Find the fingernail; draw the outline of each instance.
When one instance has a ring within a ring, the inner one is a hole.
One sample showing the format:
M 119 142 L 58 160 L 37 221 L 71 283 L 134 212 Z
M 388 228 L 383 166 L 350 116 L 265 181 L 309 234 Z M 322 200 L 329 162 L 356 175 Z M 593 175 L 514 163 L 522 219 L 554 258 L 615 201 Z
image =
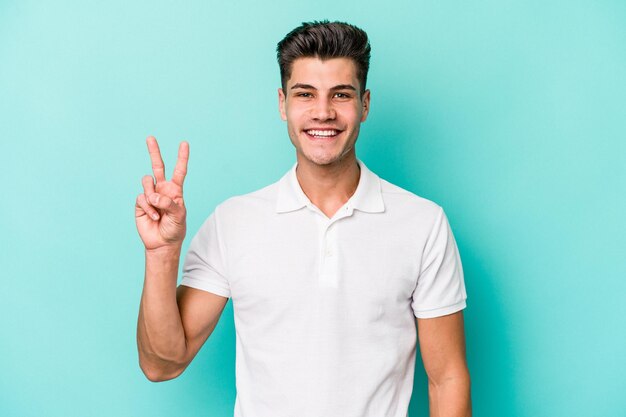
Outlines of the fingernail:
M 155 213 L 153 215 L 152 213 L 152 217 L 154 220 L 158 220 L 159 216 Z
M 150 196 L 150 199 L 153 204 L 157 204 L 159 199 L 159 196 L 155 193 Z

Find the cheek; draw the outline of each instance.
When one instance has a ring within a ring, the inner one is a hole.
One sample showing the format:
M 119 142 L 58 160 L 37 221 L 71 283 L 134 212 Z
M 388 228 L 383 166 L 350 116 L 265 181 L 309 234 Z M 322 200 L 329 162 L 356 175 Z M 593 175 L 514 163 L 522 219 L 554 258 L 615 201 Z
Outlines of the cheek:
M 289 113 L 287 119 L 287 129 L 291 137 L 292 136 L 297 136 L 299 131 L 301 130 L 301 125 L 297 118 L 295 118 L 293 114 Z
M 341 113 L 346 120 L 355 121 L 359 121 L 361 117 L 363 112 L 363 108 L 358 104 L 353 103 L 348 106 L 346 106 L 342 109 Z
M 299 127 L 298 126 L 302 125 L 305 120 L 304 113 L 301 109 L 297 108 L 296 109 L 292 108 L 287 112 L 287 121 L 289 124 L 291 128 L 297 129 Z
M 352 129 L 358 129 L 360 124 L 362 120 L 362 112 L 356 109 L 353 110 L 353 111 L 348 114 L 346 114 L 346 120 L 352 125 Z

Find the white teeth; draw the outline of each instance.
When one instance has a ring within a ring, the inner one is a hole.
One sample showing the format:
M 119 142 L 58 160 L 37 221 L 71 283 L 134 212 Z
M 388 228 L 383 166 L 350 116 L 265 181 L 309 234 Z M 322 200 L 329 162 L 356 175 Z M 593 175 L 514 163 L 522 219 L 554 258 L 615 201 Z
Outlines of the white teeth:
M 328 137 L 333 136 L 337 134 L 337 130 L 308 130 L 307 133 L 314 136 L 319 136 Z

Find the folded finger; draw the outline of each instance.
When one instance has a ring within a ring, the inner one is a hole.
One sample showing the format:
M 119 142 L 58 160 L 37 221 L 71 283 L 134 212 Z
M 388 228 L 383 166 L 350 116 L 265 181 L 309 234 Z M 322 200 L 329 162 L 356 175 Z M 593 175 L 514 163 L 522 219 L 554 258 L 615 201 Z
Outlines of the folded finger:
M 147 138 L 147 144 L 151 160 L 154 176 L 157 182 L 165 181 L 164 166 L 160 151 L 158 144 L 156 140 L 152 135 Z
M 144 194 L 145 194 L 147 198 L 148 196 L 155 192 L 155 188 L 154 179 L 152 176 L 146 175 L 142 178 L 142 185 L 144 190 Z
M 159 216 L 158 212 L 147 200 L 145 194 L 139 194 L 136 200 L 136 207 L 142 210 L 150 217 L 154 220 L 158 220 Z
M 180 216 L 184 211 L 184 209 L 170 198 L 166 196 L 156 193 L 150 195 L 148 200 L 151 205 L 166 212 L 175 216 Z
M 182 141 L 179 147 L 177 163 L 176 164 L 172 178 L 173 182 L 182 187 L 187 172 L 187 168 L 189 156 L 189 145 L 186 141 Z

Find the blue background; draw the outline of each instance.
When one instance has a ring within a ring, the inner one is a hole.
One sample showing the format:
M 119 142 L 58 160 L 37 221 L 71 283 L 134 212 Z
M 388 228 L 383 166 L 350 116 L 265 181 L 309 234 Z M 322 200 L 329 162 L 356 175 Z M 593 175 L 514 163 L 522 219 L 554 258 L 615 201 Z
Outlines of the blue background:
M 144 378 L 137 363 L 135 327 L 143 279 L 143 248 L 134 225 L 134 201 L 141 188 L 140 178 L 151 171 L 144 138 L 152 133 L 160 142 L 169 177 L 180 140 L 190 141 L 191 157 L 185 192 L 189 213 L 186 245 L 216 204 L 233 195 L 249 192 L 277 180 L 296 160 L 277 107 L 278 67 L 275 61 L 275 43 L 300 22 L 326 18 L 354 22 L 369 33 L 373 50 L 368 86 L 372 91 L 372 110 L 358 141 L 358 156 L 380 176 L 445 207 L 461 251 L 469 298 L 465 317 L 475 416 L 626 416 L 626 221 L 626 3 L 622 1 L 501 1 L 277 2 L 0 1 L 0 168 L 2 173 L 0 316 L 0 416 L 232 416 L 235 395 L 233 314 L 230 301 L 217 328 L 187 371 L 177 380 L 155 384 Z M 410 417 L 427 416 L 427 379 L 418 360 Z

